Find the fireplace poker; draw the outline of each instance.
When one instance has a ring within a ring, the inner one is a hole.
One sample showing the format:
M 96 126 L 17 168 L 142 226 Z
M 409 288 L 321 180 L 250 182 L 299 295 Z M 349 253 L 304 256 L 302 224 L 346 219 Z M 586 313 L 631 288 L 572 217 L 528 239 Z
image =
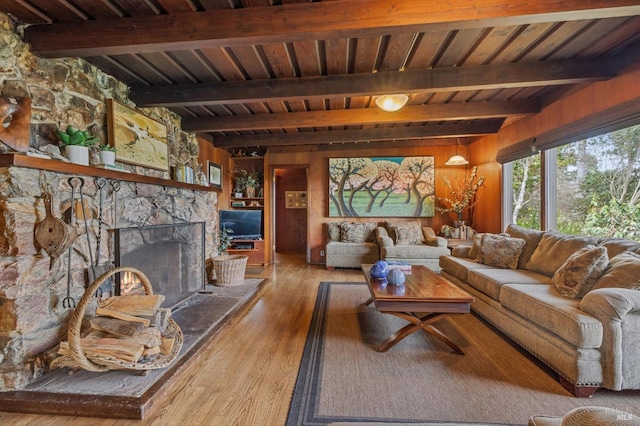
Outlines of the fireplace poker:
M 71 297 L 70 293 L 71 279 L 71 264 L 72 246 L 70 245 L 68 249 L 67 280 L 67 296 L 63 300 L 62 304 L 64 308 L 75 308 L 76 306 L 75 300 Z M 75 186 L 73 183 L 73 177 L 68 179 L 68 182 L 71 187 L 71 195 L 70 218 L 70 222 L 74 220 L 74 214 L 75 192 Z
M 98 265 L 100 261 L 101 247 L 101 236 L 103 221 L 103 190 L 107 183 L 107 179 L 101 177 L 96 180 L 96 185 L 99 189 L 99 198 L 98 221 L 98 232 L 97 236 L 96 257 L 96 265 Z
M 113 191 L 113 218 L 114 216 L 113 227 L 117 229 L 117 193 L 120 189 L 120 182 L 116 180 L 112 180 L 110 183 L 111 186 Z
M 96 275 L 95 267 L 92 250 L 87 219 L 86 216 L 86 211 L 84 199 L 83 192 L 82 190 L 85 182 L 83 178 L 77 177 L 80 183 L 79 188 L 80 198 L 82 209 L 82 214 L 85 231 L 90 262 L 90 268 L 91 272 L 90 281 L 93 282 L 97 278 Z
M 104 199 L 103 190 L 108 183 L 106 179 L 100 176 L 95 183 L 99 190 L 98 226 L 97 236 L 95 268 L 94 275 L 101 276 L 108 268 L 105 266 L 100 266 L 101 250 L 101 243 L 102 227 L 104 223 L 103 216 L 103 209 Z M 109 277 L 96 291 L 95 296 L 101 298 L 105 290 L 106 291 L 110 291 L 112 287 L 111 280 Z

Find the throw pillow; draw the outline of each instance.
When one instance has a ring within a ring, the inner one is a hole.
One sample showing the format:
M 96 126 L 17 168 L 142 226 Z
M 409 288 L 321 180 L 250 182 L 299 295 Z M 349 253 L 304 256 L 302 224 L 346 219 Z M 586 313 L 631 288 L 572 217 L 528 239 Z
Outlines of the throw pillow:
M 538 245 L 545 231 L 543 231 L 525 228 L 514 224 L 509 224 L 505 232 L 511 237 L 524 239 L 526 242 L 525 246 L 519 260 L 519 268 L 524 270 L 528 262 Z
M 612 258 L 609 262 L 609 264 L 600 278 L 591 289 L 593 290 L 603 288 L 624 288 L 636 290 L 640 290 L 640 256 L 632 252 L 624 252 Z
M 346 222 L 342 222 L 341 225 L 341 242 L 347 242 L 360 243 L 373 241 L 375 238 L 375 223 Z
M 608 257 L 606 248 L 601 246 L 597 247 L 591 245 L 579 250 L 569 257 L 553 276 L 552 281 L 554 285 L 563 296 L 575 299 L 582 298 L 593 286 L 608 265 Z
M 338 222 L 330 222 L 328 223 L 327 224 L 327 238 L 328 242 L 336 242 L 340 241 L 341 235 L 341 224 Z
M 397 239 L 396 240 L 396 244 L 401 245 L 401 244 L 418 245 L 422 244 L 422 231 L 420 227 L 412 225 L 408 226 L 398 226 L 394 227 Z
M 508 237 L 509 235 L 505 233 L 496 234 L 480 233 L 476 233 L 473 238 L 473 242 L 472 243 L 471 248 L 468 253 L 468 258 L 476 260 L 477 259 L 481 243 L 482 236 L 485 235 L 498 235 Z
M 526 241 L 518 238 L 513 238 L 500 235 L 484 234 L 481 238 L 481 243 L 476 261 L 488 265 L 503 268 L 516 269 L 518 266 L 518 261 Z
M 400 226 L 412 226 L 410 225 L 421 227 L 422 225 L 420 220 L 413 220 L 409 221 L 405 220 L 403 221 L 386 221 L 385 226 L 389 235 L 396 244 L 397 242 L 397 236 L 395 232 L 395 227 Z
M 555 273 L 571 255 L 588 245 L 597 245 L 597 240 L 592 237 L 585 237 L 563 234 L 556 231 L 548 231 L 542 237 L 538 246 L 533 253 L 526 266 L 527 270 L 540 273 L 551 278 Z

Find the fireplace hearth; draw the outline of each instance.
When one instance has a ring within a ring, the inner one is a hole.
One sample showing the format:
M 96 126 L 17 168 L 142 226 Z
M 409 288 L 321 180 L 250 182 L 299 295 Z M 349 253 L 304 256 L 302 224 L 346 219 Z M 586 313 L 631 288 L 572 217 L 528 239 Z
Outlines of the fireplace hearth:
M 225 325 L 230 320 L 258 295 L 259 290 L 266 281 L 262 279 L 245 279 L 243 285 L 232 287 L 221 287 L 206 285 L 205 292 L 196 294 L 181 303 L 172 316 L 183 332 L 184 340 L 182 351 L 170 367 L 147 371 L 144 375 L 128 370 L 113 370 L 105 372 L 78 371 L 71 375 L 66 368 L 53 370 L 18 391 L 0 392 L 0 411 L 24 413 L 130 419 L 142 419 L 166 397 L 166 389 L 172 389 L 180 376 L 189 373 L 190 360 L 199 358 L 199 354 L 207 348 L 211 340 Z

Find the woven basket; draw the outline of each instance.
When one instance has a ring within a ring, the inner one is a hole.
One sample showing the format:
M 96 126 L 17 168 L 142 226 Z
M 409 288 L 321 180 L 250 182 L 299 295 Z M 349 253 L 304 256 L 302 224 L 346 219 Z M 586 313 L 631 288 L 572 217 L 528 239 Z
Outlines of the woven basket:
M 183 335 L 179 327 L 172 318 L 169 318 L 167 328 L 163 334 L 174 338 L 174 344 L 169 354 L 161 354 L 156 358 L 147 362 L 130 362 L 104 355 L 86 355 L 82 349 L 80 332 L 86 306 L 99 287 L 111 276 L 121 272 L 130 272 L 136 275 L 143 285 L 145 292 L 149 295 L 153 294 L 152 286 L 147 277 L 140 270 L 130 267 L 117 267 L 106 272 L 96 279 L 91 285 L 87 287 L 81 299 L 71 317 L 68 330 L 68 339 L 71 356 L 78 366 L 88 371 L 129 370 L 149 370 L 163 368 L 171 364 L 179 354 L 183 344 Z
M 231 286 L 243 283 L 244 279 L 248 256 L 240 255 L 224 255 L 213 258 L 214 269 L 216 276 L 216 285 L 221 286 Z

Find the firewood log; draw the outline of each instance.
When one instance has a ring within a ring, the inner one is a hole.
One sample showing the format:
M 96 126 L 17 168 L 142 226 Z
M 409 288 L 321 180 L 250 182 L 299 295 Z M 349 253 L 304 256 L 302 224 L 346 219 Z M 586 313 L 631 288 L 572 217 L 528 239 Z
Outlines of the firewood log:
M 127 314 L 137 316 L 153 316 L 164 301 L 165 297 L 164 295 L 128 295 L 124 296 L 114 296 L 98 304 L 100 308 L 108 309 L 121 312 Z
M 114 318 L 104 317 L 95 317 L 90 320 L 91 327 L 96 330 L 107 332 L 116 336 L 133 336 L 141 332 L 146 328 L 142 323 L 126 321 Z

